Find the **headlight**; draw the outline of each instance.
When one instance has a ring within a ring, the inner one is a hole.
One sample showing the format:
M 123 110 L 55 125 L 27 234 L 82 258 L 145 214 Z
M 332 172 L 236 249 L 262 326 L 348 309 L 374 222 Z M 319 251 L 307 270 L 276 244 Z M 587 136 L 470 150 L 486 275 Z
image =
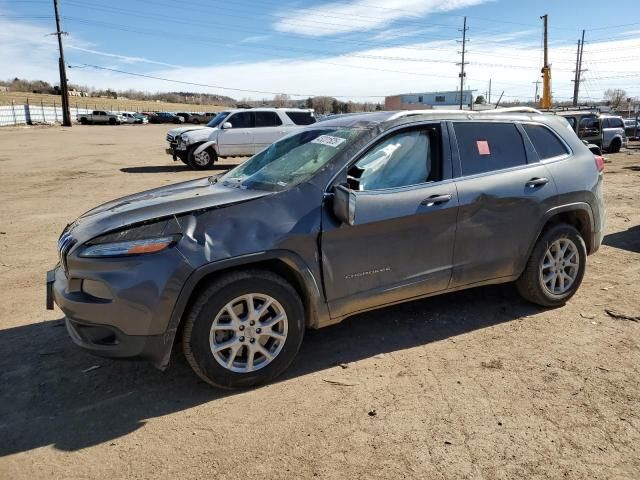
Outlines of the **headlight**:
M 183 134 L 179 137 L 180 139 L 183 143 L 187 143 L 188 141 L 188 136 Z
M 158 252 L 163 250 L 178 242 L 181 236 L 181 230 L 178 218 L 172 218 L 136 226 L 105 234 L 95 238 L 86 243 L 79 252 L 79 257 L 106 257 L 134 255 Z
M 80 253 L 80 257 L 107 257 L 155 253 L 163 250 L 175 243 L 180 238 L 177 236 L 171 236 L 167 237 L 155 238 L 122 242 L 108 243 L 92 245 L 84 248 Z

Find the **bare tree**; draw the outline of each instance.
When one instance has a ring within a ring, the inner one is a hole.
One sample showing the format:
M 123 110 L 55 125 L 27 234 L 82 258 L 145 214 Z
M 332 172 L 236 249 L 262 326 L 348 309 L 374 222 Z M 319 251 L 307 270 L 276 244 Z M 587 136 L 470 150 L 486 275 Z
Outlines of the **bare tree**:
M 627 92 L 622 89 L 607 89 L 604 93 L 604 97 L 607 103 L 611 108 L 612 110 L 616 110 L 626 101 L 627 97 Z
M 290 96 L 287 94 L 279 94 L 274 96 L 273 105 L 276 107 L 288 107 L 290 102 Z
M 332 97 L 321 96 L 317 97 L 312 97 L 312 105 L 315 111 L 321 114 L 330 113 L 332 110 L 332 104 L 334 99 Z

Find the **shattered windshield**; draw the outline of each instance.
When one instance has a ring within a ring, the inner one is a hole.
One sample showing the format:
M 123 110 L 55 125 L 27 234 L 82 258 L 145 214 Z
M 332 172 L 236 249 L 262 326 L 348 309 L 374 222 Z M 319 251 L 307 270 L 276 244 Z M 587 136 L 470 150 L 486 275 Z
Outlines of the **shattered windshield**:
M 274 191 L 283 190 L 307 180 L 311 177 L 340 151 L 345 148 L 361 130 L 349 128 L 317 128 L 297 132 L 283 138 L 253 157 L 243 164 L 231 170 L 219 180 L 223 185 Z
M 221 124 L 224 120 L 229 114 L 229 112 L 220 112 L 213 118 L 208 122 L 207 126 L 212 128 L 216 127 Z

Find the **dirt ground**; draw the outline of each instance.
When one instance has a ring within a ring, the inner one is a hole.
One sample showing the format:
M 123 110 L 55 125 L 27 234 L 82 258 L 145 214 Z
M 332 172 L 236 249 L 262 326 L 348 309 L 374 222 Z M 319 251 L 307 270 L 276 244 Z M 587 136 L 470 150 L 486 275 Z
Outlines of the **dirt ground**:
M 143 363 L 99 359 L 75 348 L 63 328 L 60 311 L 45 311 L 45 272 L 56 263 L 56 240 L 65 224 L 93 206 L 119 196 L 168 183 L 203 176 L 171 161 L 164 151 L 166 126 L 0 128 L 0 479 L 69 478 L 244 478 L 605 479 L 639 479 L 640 471 L 640 322 L 609 317 L 605 308 L 640 317 L 640 149 L 608 156 L 605 181 L 609 231 L 599 253 L 589 258 L 587 274 L 579 292 L 566 307 L 546 311 L 521 301 L 511 285 L 481 288 L 424 300 L 353 317 L 340 325 L 307 333 L 300 355 L 284 377 L 270 386 L 243 392 L 220 392 L 199 381 L 179 354 L 165 373 Z

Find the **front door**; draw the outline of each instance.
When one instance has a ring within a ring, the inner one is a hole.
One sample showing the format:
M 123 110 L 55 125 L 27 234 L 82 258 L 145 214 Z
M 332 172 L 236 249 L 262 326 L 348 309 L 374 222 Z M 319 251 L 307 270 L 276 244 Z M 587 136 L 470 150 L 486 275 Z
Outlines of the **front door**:
M 355 312 L 420 296 L 447 288 L 450 280 L 458 203 L 455 185 L 451 180 L 449 148 L 442 148 L 444 135 L 439 123 L 402 130 L 386 135 L 355 162 L 351 168 L 335 182 L 348 186 L 355 202 L 355 217 L 351 225 L 340 223 L 333 214 L 331 201 L 325 201 L 321 239 L 324 286 L 332 317 L 339 318 Z
M 255 151 L 253 137 L 254 127 L 254 116 L 253 112 L 247 111 L 234 113 L 224 120 L 222 127 L 226 123 L 230 123 L 233 128 L 221 128 L 217 136 L 218 152 L 219 156 L 248 156 L 253 155 Z

